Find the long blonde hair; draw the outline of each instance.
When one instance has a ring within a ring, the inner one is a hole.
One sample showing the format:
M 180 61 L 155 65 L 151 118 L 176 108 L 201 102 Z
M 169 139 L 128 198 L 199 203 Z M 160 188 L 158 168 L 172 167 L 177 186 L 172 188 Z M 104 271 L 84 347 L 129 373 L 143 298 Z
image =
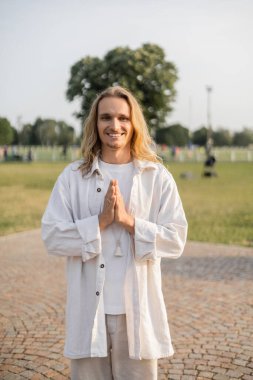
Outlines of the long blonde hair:
M 84 161 L 79 168 L 83 175 L 91 170 L 93 160 L 100 154 L 101 148 L 101 143 L 97 129 L 98 105 L 101 100 L 106 97 L 118 97 L 126 100 L 130 108 L 131 122 L 133 126 L 133 134 L 131 142 L 131 154 L 133 158 L 155 162 L 159 162 L 160 160 L 156 153 L 152 149 L 152 140 L 140 106 L 138 102 L 130 92 L 124 88 L 119 86 L 114 86 L 106 89 L 97 96 L 92 105 L 88 116 L 84 123 L 83 132 L 83 138 L 81 146 L 81 150 Z

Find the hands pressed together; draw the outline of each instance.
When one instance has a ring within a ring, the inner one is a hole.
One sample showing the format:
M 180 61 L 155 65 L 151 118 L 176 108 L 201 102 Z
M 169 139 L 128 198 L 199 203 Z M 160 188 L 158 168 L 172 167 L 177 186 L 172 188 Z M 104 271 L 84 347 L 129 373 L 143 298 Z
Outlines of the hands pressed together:
M 134 219 L 131 215 L 127 213 L 122 195 L 121 194 L 117 180 L 111 180 L 105 197 L 103 210 L 99 217 L 99 225 L 101 230 L 105 229 L 108 226 L 113 222 L 115 222 L 119 224 L 126 229 L 130 233 L 134 234 Z

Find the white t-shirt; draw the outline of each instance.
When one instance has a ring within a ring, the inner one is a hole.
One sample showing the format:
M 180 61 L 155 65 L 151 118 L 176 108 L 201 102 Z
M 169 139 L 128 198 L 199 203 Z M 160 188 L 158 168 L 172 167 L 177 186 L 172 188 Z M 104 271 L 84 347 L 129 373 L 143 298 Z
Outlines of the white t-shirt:
M 104 305 L 106 314 L 125 314 L 124 289 L 124 284 L 127 261 L 127 257 L 130 251 L 130 236 L 127 230 L 113 222 L 113 223 L 101 232 L 102 247 L 105 260 L 105 272 L 104 295 Z M 109 184 L 112 179 L 117 179 L 118 181 L 119 187 L 124 200 L 127 211 L 128 210 L 131 188 L 132 188 L 133 172 L 134 166 L 132 162 L 125 164 L 110 164 L 99 160 L 99 166 L 104 178 L 105 184 L 105 194 L 106 194 Z M 119 242 L 122 256 L 115 256 L 117 242 Z

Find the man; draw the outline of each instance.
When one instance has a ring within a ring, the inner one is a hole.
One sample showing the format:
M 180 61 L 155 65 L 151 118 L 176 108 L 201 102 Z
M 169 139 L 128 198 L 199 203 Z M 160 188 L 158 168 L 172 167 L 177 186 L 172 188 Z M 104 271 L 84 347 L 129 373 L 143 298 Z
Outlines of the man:
M 131 93 L 121 87 L 111 87 L 102 92 L 95 100 L 85 123 L 82 147 L 83 160 L 68 165 L 58 178 L 42 220 L 42 237 L 50 254 L 67 256 L 67 292 L 65 356 L 71 359 L 71 380 L 94 380 L 111 379 L 118 380 L 157 379 L 157 359 L 172 355 L 173 351 L 161 287 L 161 277 L 160 264 L 161 257 L 176 258 L 181 255 L 186 241 L 187 223 L 175 182 L 170 174 L 159 161 L 156 155 L 151 148 L 151 139 L 140 106 Z

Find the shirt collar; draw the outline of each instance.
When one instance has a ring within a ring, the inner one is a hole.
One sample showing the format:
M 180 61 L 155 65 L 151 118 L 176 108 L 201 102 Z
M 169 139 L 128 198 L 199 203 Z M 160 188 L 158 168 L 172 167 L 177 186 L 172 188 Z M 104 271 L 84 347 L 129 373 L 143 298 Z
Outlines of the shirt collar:
M 91 177 L 94 173 L 102 175 L 101 174 L 101 173 L 98 163 L 98 157 L 95 157 L 92 164 L 91 169 L 91 170 L 83 175 L 83 178 L 87 178 Z
M 137 172 L 141 172 L 147 169 L 156 169 L 157 167 L 157 163 L 150 161 L 146 160 L 142 160 L 134 159 L 133 162 L 135 168 Z M 99 169 L 98 157 L 95 157 L 92 164 L 91 169 L 90 171 L 83 176 L 83 178 L 87 178 L 91 177 L 94 173 L 101 175 L 102 175 L 100 168 Z
M 157 167 L 157 163 L 155 162 L 150 161 L 146 160 L 142 160 L 134 159 L 133 162 L 135 167 L 137 171 L 141 172 L 147 169 L 156 169 Z

